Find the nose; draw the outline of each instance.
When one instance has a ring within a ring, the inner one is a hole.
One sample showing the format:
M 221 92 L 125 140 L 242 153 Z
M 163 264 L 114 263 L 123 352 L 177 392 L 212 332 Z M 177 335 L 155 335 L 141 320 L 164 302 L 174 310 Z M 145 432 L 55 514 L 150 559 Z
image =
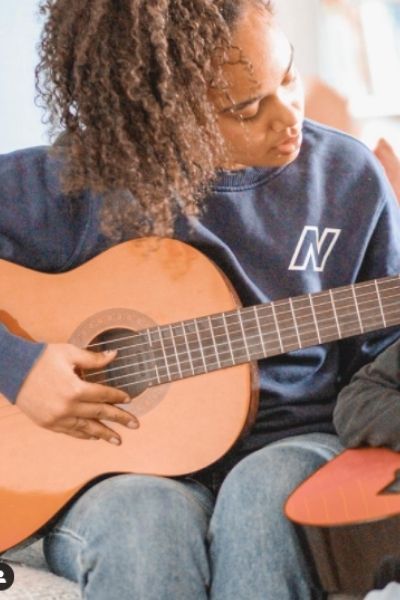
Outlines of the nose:
M 276 133 L 286 133 L 290 137 L 295 137 L 300 134 L 302 123 L 302 113 L 300 107 L 293 103 L 287 103 L 276 98 L 275 110 L 270 123 L 271 129 Z

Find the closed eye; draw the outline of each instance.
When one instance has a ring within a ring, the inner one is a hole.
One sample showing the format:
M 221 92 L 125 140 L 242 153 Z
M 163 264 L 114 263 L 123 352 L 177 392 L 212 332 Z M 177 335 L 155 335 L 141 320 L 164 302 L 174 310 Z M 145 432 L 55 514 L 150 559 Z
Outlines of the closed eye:
M 238 119 L 241 121 L 249 121 L 254 120 L 260 115 L 260 111 L 258 108 L 255 112 L 253 111 L 249 114 L 242 112 L 238 115 Z

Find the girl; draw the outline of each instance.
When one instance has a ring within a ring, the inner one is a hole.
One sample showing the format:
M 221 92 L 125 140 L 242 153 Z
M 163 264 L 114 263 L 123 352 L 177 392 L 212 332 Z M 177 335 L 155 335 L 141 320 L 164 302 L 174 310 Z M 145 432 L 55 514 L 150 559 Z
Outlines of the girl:
M 64 132 L 52 148 L 27 149 L 0 158 L 0 257 L 49 273 L 74 268 L 117 242 L 149 233 L 172 236 L 195 246 L 213 259 L 231 280 L 245 306 L 399 272 L 400 261 L 399 216 L 392 193 L 374 159 L 364 146 L 343 134 L 303 119 L 303 96 L 292 47 L 276 23 L 271 2 L 261 0 L 46 0 L 41 7 L 46 19 L 37 74 L 39 91 L 49 110 L 52 124 Z M 359 365 L 371 359 L 399 335 L 399 330 L 376 333 L 351 341 L 298 350 L 259 363 L 260 407 L 252 431 L 220 462 L 201 473 L 174 479 L 132 474 L 115 475 L 90 486 L 46 529 L 43 548 L 51 570 L 78 582 L 86 599 L 203 600 L 315 599 L 323 597 L 309 552 L 299 531 L 283 517 L 282 506 L 296 485 L 342 448 L 332 426 L 332 412 L 338 390 Z M 79 379 L 79 369 L 100 369 L 115 359 L 115 353 L 98 354 L 67 344 L 41 344 L 20 339 L 2 327 L 0 331 L 0 392 L 39 425 L 57 433 L 118 444 L 122 441 L 111 422 L 137 428 L 141 423 L 122 407 L 129 399 L 124 391 Z

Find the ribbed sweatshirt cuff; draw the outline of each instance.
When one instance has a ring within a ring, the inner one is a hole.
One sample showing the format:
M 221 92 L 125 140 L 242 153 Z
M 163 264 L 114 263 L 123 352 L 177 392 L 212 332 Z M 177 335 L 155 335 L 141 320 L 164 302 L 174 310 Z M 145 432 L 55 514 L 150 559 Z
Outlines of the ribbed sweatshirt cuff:
M 33 343 L 12 334 L 0 325 L 0 393 L 4 395 L 10 402 L 15 403 L 16 398 L 23 383 L 34 364 L 43 351 L 46 346 L 44 343 Z

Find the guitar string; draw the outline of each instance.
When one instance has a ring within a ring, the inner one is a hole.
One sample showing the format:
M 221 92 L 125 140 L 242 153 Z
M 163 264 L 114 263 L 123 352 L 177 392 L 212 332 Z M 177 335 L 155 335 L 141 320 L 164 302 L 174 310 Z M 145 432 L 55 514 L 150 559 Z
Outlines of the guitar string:
M 289 299 L 280 299 L 275 301 L 263 304 L 235 309 L 210 315 L 211 319 L 220 317 L 224 314 L 227 319 L 232 318 L 237 318 L 239 313 L 245 316 L 248 313 L 253 313 L 255 307 L 258 311 L 271 309 L 272 303 L 277 309 L 282 305 L 287 305 Z M 357 303 L 363 302 L 365 298 L 371 297 L 371 301 L 374 301 L 378 296 L 374 282 L 367 282 L 364 284 L 357 284 L 357 290 L 372 287 L 372 292 L 368 292 L 357 296 Z M 311 303 L 315 310 L 327 304 L 332 305 L 329 293 L 330 290 L 326 290 L 311 295 L 312 298 L 322 298 L 323 302 L 319 303 L 314 301 Z M 306 310 L 311 308 L 310 294 L 294 297 L 292 299 L 293 303 L 307 302 L 308 306 L 303 308 Z M 340 309 L 357 306 L 356 305 L 352 291 L 349 291 L 351 303 L 344 306 Z M 134 334 L 129 334 L 112 340 L 112 342 L 123 341 L 131 338 Z M 400 284 L 400 276 L 396 276 L 385 280 L 385 283 L 394 282 Z M 176 327 L 184 323 L 189 324 L 195 319 L 187 319 L 187 320 L 169 324 Z M 89 344 L 86 349 L 92 349 L 96 347 L 104 345 L 104 341 Z M 395 286 L 383 289 L 380 293 L 394 290 L 399 291 L 399 286 Z M 333 292 L 338 292 L 348 291 L 341 288 L 333 288 Z M 208 318 L 204 316 L 198 318 L 199 320 Z M 342 300 L 336 299 L 337 304 Z M 216 328 L 223 328 L 223 326 L 216 326 Z M 304 310 L 300 308 L 295 310 L 299 311 Z M 159 327 L 166 327 L 166 325 L 162 325 Z M 284 315 L 283 311 L 279 316 Z M 152 330 L 152 327 L 147 328 Z M 290 311 L 286 311 L 290 314 Z
M 11 404 L 6 406 L 0 406 L 1 413 L 4 413 L 4 411 L 8 411 L 8 414 L 1 414 L 0 419 L 13 417 L 14 416 L 18 416 L 21 414 L 20 411 L 17 411 L 14 405 Z M 118 386 L 118 389 L 121 389 L 125 387 L 129 387 L 134 384 L 151 383 L 155 380 L 151 379 L 146 379 L 138 380 L 134 379 L 132 382 L 126 383 Z M 277 344 L 276 348 L 278 351 L 281 347 Z M 189 370 L 187 374 L 189 376 L 193 373 Z M 234 365 L 228 364 L 225 368 Z M 227 349 L 226 354 L 231 354 Z M 178 380 L 182 377 L 177 377 Z M 159 384 L 167 383 L 168 381 Z M 216 362 L 214 366 L 218 365 Z M 178 375 L 178 372 L 175 374 Z
M 225 314 L 226 319 L 239 319 L 241 314 L 245 317 L 249 315 L 252 320 L 254 320 L 254 307 L 247 307 L 238 311 L 221 313 L 210 315 L 210 319 L 220 318 L 220 315 Z M 193 320 L 188 320 L 175 323 L 173 323 L 167 326 L 163 325 L 150 327 L 144 331 L 154 331 L 157 333 L 159 329 L 162 329 L 166 327 L 181 327 L 183 331 L 184 325 L 190 325 Z M 332 305 L 329 299 L 329 303 L 326 302 L 317 304 L 313 303 L 314 310 L 319 312 L 321 314 L 332 311 Z M 139 331 L 136 333 L 131 333 L 120 338 L 115 338 L 107 343 L 113 343 L 139 337 L 138 336 L 143 334 L 143 331 Z M 286 321 L 292 323 L 293 319 L 292 312 L 289 310 L 279 313 L 280 320 L 284 325 Z M 375 302 L 376 296 L 376 292 L 364 294 L 361 298 L 364 306 L 369 303 L 365 301 L 365 298 L 371 298 L 371 302 Z M 136 350 L 139 346 L 148 347 L 148 342 L 125 346 L 118 349 L 122 350 L 134 347 Z M 262 324 L 271 319 L 272 315 L 264 315 L 260 314 L 259 319 Z M 87 349 L 92 349 L 98 346 L 104 346 L 105 342 L 103 341 L 87 345 Z M 226 336 L 224 325 L 217 325 L 213 327 L 214 332 L 220 329 L 224 331 L 221 335 Z M 351 304 L 347 304 L 341 307 L 341 310 L 349 308 L 354 309 L 355 303 L 353 299 Z M 309 306 L 302 308 L 298 308 L 297 312 L 305 311 L 309 312 L 311 309 L 311 303 Z M 259 305 L 264 311 L 271 308 L 270 304 Z M 326 307 L 327 311 L 320 311 L 319 307 Z M 398 290 L 398 288 L 393 287 L 385 291 Z M 286 330 L 280 327 L 280 332 L 284 334 Z M 208 317 L 198 317 L 198 320 L 207 319 Z M 186 330 L 185 333 L 191 336 L 191 332 Z M 384 299 L 393 298 L 391 294 Z M 305 297 L 300 299 L 306 301 L 308 297 Z M 345 316 L 353 316 L 354 312 L 350 314 Z M 286 317 L 288 314 L 288 319 L 282 318 L 280 317 Z M 292 329 L 292 325 L 287 329 L 288 330 Z M 363 310 L 363 307 L 357 307 L 362 310 Z M 218 337 L 220 334 L 216 333 Z
M 144 332 L 153 331 L 157 333 L 158 339 L 154 341 L 158 344 L 161 338 L 158 330 L 163 330 L 163 332 L 168 333 L 168 338 L 163 337 L 162 341 L 168 341 L 173 339 L 171 329 L 179 327 L 183 330 L 184 324 L 189 322 L 173 323 L 167 326 L 161 325 L 158 327 L 152 327 L 143 331 L 140 330 L 135 333 L 132 333 L 122 338 L 115 338 L 107 341 L 100 342 L 96 345 L 112 344 L 121 341 L 138 338 L 144 335 Z M 279 331 L 284 335 L 286 331 L 291 331 L 295 325 L 293 325 L 293 317 L 291 312 L 287 310 L 288 319 L 280 319 L 281 324 L 290 323 L 290 328 L 279 327 Z M 132 348 L 137 349 L 140 347 L 149 348 L 148 342 L 142 342 L 140 343 L 130 344 L 123 346 L 115 347 L 119 351 Z M 226 328 L 222 325 L 217 325 L 212 328 L 216 338 L 226 337 Z M 306 316 L 313 325 L 313 330 L 318 330 L 315 321 L 314 316 L 308 307 L 305 307 L 303 312 L 307 312 Z M 244 316 L 249 316 L 253 325 L 250 329 L 258 329 L 257 321 L 254 316 L 254 312 L 249 310 Z M 260 324 L 264 324 L 267 320 L 272 321 L 272 314 L 264 316 L 259 315 L 259 319 Z M 353 319 L 359 323 L 358 314 L 355 318 L 355 313 L 349 313 L 341 317 L 342 325 L 344 317 Z M 364 322 L 372 317 L 366 317 L 366 312 L 372 312 L 375 308 L 366 309 L 363 306 L 363 318 Z M 240 324 L 238 328 L 233 330 L 230 325 L 229 333 L 233 336 L 242 331 Z M 197 332 L 192 332 L 185 330 L 186 335 L 191 336 L 198 340 Z M 319 311 L 319 316 L 333 312 L 330 307 L 325 311 Z M 332 320 L 332 316 L 325 320 L 319 318 L 319 323 L 323 323 Z M 211 332 L 211 327 L 202 332 L 206 334 Z M 184 333 L 175 333 L 175 336 L 182 337 Z M 222 329 L 224 333 L 220 334 L 216 333 L 218 329 Z M 271 334 L 266 332 L 261 336 L 264 338 Z M 295 311 L 298 318 L 302 309 Z M 381 319 L 381 312 L 379 309 L 375 314 L 379 314 Z M 118 361 L 118 355 L 113 362 L 113 364 Z M 280 313 L 279 317 L 286 316 L 284 313 Z M 209 318 L 207 317 L 199 317 L 199 320 Z M 337 325 L 330 325 L 337 330 Z M 347 308 L 351 305 L 347 305 L 341 308 Z M 238 318 L 237 314 L 233 315 L 229 315 Z M 125 358 L 130 355 L 126 355 L 120 359 Z M 392 298 L 396 296 L 388 296 L 388 298 Z M 247 321 L 246 328 L 250 321 Z M 162 329 L 168 326 L 168 329 Z M 92 347 L 90 344 L 87 348 Z M 277 335 L 273 332 L 272 335 Z
M 211 346 L 202 346 L 203 350 L 211 349 L 216 349 L 219 342 L 219 338 L 224 338 L 223 345 L 230 342 L 226 341 L 227 337 L 225 328 L 222 326 L 217 326 L 213 328 L 214 336 L 217 341 L 216 345 L 212 344 Z M 120 361 L 126 361 L 126 359 L 132 356 L 137 356 L 136 352 L 117 357 L 113 362 L 113 367 L 107 369 L 106 372 L 110 373 L 114 370 L 119 370 L 132 365 L 115 366 Z M 146 342 L 133 344 L 115 348 L 119 351 L 129 349 L 140 350 L 142 347 L 148 351 L 154 348 Z M 264 335 L 260 336 L 258 332 L 255 336 L 248 336 L 247 340 L 256 339 L 263 339 L 267 346 L 269 337 L 275 340 L 277 334 L 273 332 L 266 332 Z M 311 334 L 315 335 L 317 328 L 313 318 L 310 314 L 310 322 L 312 326 L 309 330 L 303 326 L 301 330 L 301 338 Z M 323 332 L 329 329 L 333 329 L 337 332 L 337 324 L 332 322 L 332 318 L 331 316 L 327 319 L 320 319 L 320 325 L 328 322 L 331 324 L 327 327 L 323 326 L 319 328 L 319 332 Z M 172 341 L 172 337 L 161 339 L 160 334 L 158 334 L 158 340 L 154 343 L 163 343 L 165 347 L 173 348 L 173 344 L 167 343 Z M 285 327 L 280 328 L 280 333 L 285 337 L 285 332 L 292 332 L 294 327 L 293 320 L 291 316 L 290 319 L 286 322 L 291 323 L 290 327 L 284 328 Z M 194 332 L 190 332 L 186 331 L 187 336 L 193 338 L 188 341 L 194 341 L 198 344 L 199 336 Z M 183 340 L 181 344 L 178 338 L 183 338 L 183 333 L 177 333 L 176 336 L 175 342 L 178 346 L 187 347 Z M 374 310 L 373 316 L 380 313 L 380 311 L 376 312 L 375 309 L 364 309 L 363 314 L 363 320 L 368 321 L 367 313 Z M 229 333 L 233 338 L 235 334 L 242 333 L 242 330 L 240 326 L 234 330 L 230 329 Z M 252 315 L 252 320 L 253 326 L 249 328 L 247 323 L 246 325 L 248 329 L 258 330 L 257 323 Z M 89 375 L 93 376 L 104 374 L 104 370 L 94 372 L 90 372 Z M 143 332 L 138 332 L 138 334 L 129 336 L 137 339 L 144 336 Z M 166 358 L 175 357 L 179 356 L 179 353 L 174 352 L 171 354 L 167 354 Z M 267 319 L 271 321 L 271 317 L 262 317 L 258 320 L 264 323 Z M 238 343 L 242 346 L 243 343 L 241 339 L 233 339 L 233 343 Z M 353 314 L 347 316 L 352 318 L 354 322 L 359 323 L 358 317 L 355 319 Z M 297 337 L 297 331 L 296 335 L 286 336 L 286 344 L 289 338 Z M 216 329 L 223 329 L 224 333 L 220 334 L 216 333 Z M 210 336 L 211 329 L 207 331 L 203 331 L 209 338 Z M 379 316 L 379 324 L 381 321 L 383 317 Z M 189 348 L 192 351 L 198 351 L 197 349 Z M 141 364 L 145 365 L 147 361 L 142 361 Z M 116 341 L 112 339 L 110 343 L 114 343 Z M 386 313 L 386 317 L 390 317 L 390 315 Z M 356 331 L 360 328 L 358 324 Z
M 134 364 L 136 363 L 132 363 L 130 364 L 126 364 L 122 367 L 121 366 L 117 366 L 107 370 L 108 375 L 109 374 L 114 371 L 121 370 L 121 368 L 127 368 L 127 367 L 136 365 Z M 356 329 L 350 330 L 352 331 L 347 334 L 348 338 L 349 336 L 355 333 L 360 333 L 359 330 L 359 325 L 357 325 Z M 167 359 L 172 357 L 176 359 L 178 358 L 178 356 L 176 352 L 171 353 L 173 354 L 167 354 L 165 358 Z M 206 350 L 212 348 L 215 353 L 216 347 L 214 346 L 203 346 L 203 350 Z M 119 360 L 125 360 L 131 356 L 136 356 L 136 354 L 129 354 L 124 356 Z M 309 331 L 303 329 L 302 335 L 304 339 L 304 334 L 311 333 L 311 330 L 307 330 Z M 88 374 L 92 376 L 96 374 L 102 374 L 102 371 L 99 371 L 95 373 L 94 372 L 90 373 Z M 242 341 L 240 340 L 234 340 L 234 342 L 239 343 L 240 347 L 241 349 L 242 347 Z M 330 329 L 338 329 L 335 327 L 336 326 L 331 324 L 329 328 Z M 168 348 L 168 345 L 170 349 L 172 347 L 166 343 L 164 345 L 164 349 Z M 141 365 L 146 365 L 149 361 L 141 361 Z M 198 352 L 200 350 L 196 349 L 190 348 L 188 349 L 192 352 L 193 350 Z M 293 346 L 297 348 L 300 345 L 296 342 Z M 255 338 L 259 341 L 260 337 L 258 334 Z M 137 344 L 138 349 L 143 344 Z M 284 350 L 289 352 L 290 348 L 289 347 Z M 274 351 L 277 349 L 275 348 L 270 348 L 270 350 Z M 153 365 L 154 363 L 154 358 L 150 361 Z M 296 331 L 296 336 L 292 335 L 291 338 L 297 337 L 297 333 Z M 198 338 L 194 340 L 197 344 L 198 342 Z M 315 330 L 314 326 L 312 330 L 312 331 L 314 335 L 314 328 Z M 240 332 L 237 328 L 236 333 Z M 249 340 L 253 339 L 250 335 Z M 286 339 L 286 343 L 290 340 Z M 165 343 L 169 340 L 164 340 Z M 225 345 L 228 342 L 224 341 Z M 380 325 L 380 318 L 378 322 Z M 292 325 L 291 330 L 293 330 L 293 326 Z M 257 329 L 254 326 L 253 329 Z M 161 358 L 157 360 L 162 360 L 162 358 Z M 116 360 L 113 362 L 117 362 L 117 358 Z M 374 327 L 376 323 L 375 321 L 374 325 Z M 192 342 L 193 340 L 193 335 L 192 337 Z M 388 317 L 391 315 L 387 315 Z M 206 341 L 210 341 L 209 339 Z M 133 345 L 130 347 L 134 347 Z M 307 342 L 304 343 L 307 344 Z M 310 345 L 309 342 L 308 345 Z M 148 347 L 147 344 L 146 347 Z M 184 347 L 184 345 L 181 346 Z M 335 336 L 336 338 L 336 333 Z M 313 342 L 314 344 L 314 339 Z M 254 345 L 253 348 L 255 347 Z
M 236 366 L 240 364 L 249 362 L 248 358 L 245 354 L 236 357 L 235 363 L 232 362 L 231 353 L 228 349 L 219 353 L 219 361 L 212 362 L 208 360 L 207 368 L 204 368 L 199 358 L 193 357 L 191 361 L 188 359 L 180 361 L 180 368 L 176 370 L 170 365 L 170 373 L 160 373 L 161 370 L 167 371 L 165 365 L 158 366 L 158 376 L 136 378 L 130 379 L 132 376 L 132 371 L 122 376 L 121 374 L 113 377 L 107 377 L 97 383 L 104 385 L 112 385 L 117 389 L 129 388 L 133 386 L 139 386 L 143 388 L 151 387 L 168 383 L 193 376 L 204 374 L 215 371 Z M 279 344 L 266 356 L 253 356 L 250 362 L 297 350 L 298 346 L 292 348 L 288 348 L 282 353 Z M 249 351 L 254 350 L 255 346 L 249 345 Z M 355 331 L 350 335 L 357 335 L 359 331 Z M 193 363 L 197 363 L 193 369 Z M 156 370 L 154 364 L 152 370 Z M 310 344 L 311 347 L 316 344 Z M 145 391 L 142 388 L 140 392 Z M 122 380 L 129 380 L 125 382 Z
M 162 368 L 166 368 L 163 365 L 165 364 L 164 357 L 161 357 L 145 361 L 141 360 L 140 363 L 134 362 L 126 363 L 126 360 L 134 357 L 139 358 L 138 353 L 132 352 L 118 357 L 112 362 L 112 367 L 94 372 L 90 372 L 86 375 L 93 377 L 101 375 L 105 373 L 109 375 L 121 370 L 125 370 L 130 367 L 134 367 L 139 365 L 146 366 L 146 364 L 154 364 L 155 361 L 162 361 Z M 188 353 L 184 341 L 180 342 L 178 338 L 184 336 L 180 335 L 170 339 L 175 342 L 172 344 L 164 343 L 166 350 L 171 349 L 174 351 L 170 354 L 166 353 L 166 359 L 173 358 L 180 359 L 176 361 L 178 369 L 181 365 L 180 356 L 185 357 L 187 362 Z M 265 345 L 268 350 L 265 350 L 265 357 L 268 357 L 269 352 L 275 352 L 279 346 L 271 346 L 271 342 L 266 339 L 266 335 L 259 336 L 257 324 L 252 327 L 246 329 L 258 332 L 254 335 L 250 335 L 246 336 L 246 340 L 261 340 L 254 344 L 250 345 L 248 349 L 259 348 Z M 315 326 L 314 329 L 306 330 L 303 328 L 300 332 L 300 337 L 304 343 L 299 345 L 297 333 L 286 337 L 285 342 L 286 345 L 291 344 L 290 339 L 296 340 L 293 346 L 297 349 L 309 344 L 305 341 L 305 335 L 312 333 L 315 337 Z M 229 342 L 225 340 L 219 343 L 213 341 L 209 335 L 207 341 L 212 341 L 211 345 L 206 345 L 202 344 L 202 351 L 212 350 L 215 355 L 221 355 L 221 349 L 218 346 L 228 345 Z M 243 348 L 243 343 L 241 339 L 236 338 L 231 342 L 231 346 L 234 352 Z M 347 332 L 346 338 L 360 333 L 358 319 L 354 319 L 352 333 Z M 332 329 L 337 332 L 337 325 L 333 323 L 330 327 L 325 329 Z M 134 345 L 126 346 L 124 348 L 138 348 L 144 344 L 139 344 L 135 347 Z M 196 334 L 192 334 L 192 341 L 198 342 L 198 338 Z M 191 353 L 200 352 L 198 348 L 190 348 Z M 151 347 L 146 345 L 147 352 L 151 352 Z M 381 324 L 382 320 L 380 317 L 376 323 Z M 107 383 L 114 380 L 111 378 L 107 378 Z M 313 340 L 313 345 L 317 345 L 318 341 Z M 192 357 L 195 360 L 200 360 L 200 357 Z M 241 332 L 241 329 L 236 329 L 235 333 Z M 115 365 L 124 361 L 124 364 L 117 366 Z M 202 356 L 200 361 L 204 362 Z M 336 335 L 335 339 L 340 339 Z M 285 352 L 289 351 L 290 349 L 285 350 Z M 228 351 L 222 350 L 223 353 Z M 285 331 L 289 331 L 288 327 Z M 213 336 L 216 338 L 221 336 Z M 180 352 L 181 348 L 184 352 Z M 390 316 L 387 313 L 386 317 Z M 294 330 L 292 325 L 291 330 Z
M 192 356 L 192 360 L 202 363 L 197 367 L 197 373 L 193 373 L 192 369 L 186 369 L 185 364 L 191 363 L 187 357 L 185 360 L 180 361 L 180 369 L 176 371 L 173 370 L 174 365 L 170 365 L 170 371 L 173 379 L 181 379 L 196 374 L 207 372 L 207 369 L 201 366 L 203 362 L 201 358 Z M 225 368 L 233 366 L 230 349 L 219 351 L 220 364 L 208 362 L 209 371 L 215 370 L 215 368 Z M 130 366 L 142 367 L 143 365 L 150 364 L 154 368 L 155 363 L 163 361 L 162 365 L 158 364 L 158 369 L 166 369 L 163 357 L 148 361 L 142 361 L 139 363 L 132 363 L 125 365 L 125 369 Z M 141 379 L 135 378 L 129 382 L 115 387 L 121 388 L 133 385 L 138 385 L 150 383 L 155 383 L 155 377 Z M 117 380 L 125 379 L 132 376 L 131 372 L 125 375 L 119 375 L 116 377 L 107 377 L 99 383 L 103 384 L 107 384 Z M 280 354 L 280 345 L 276 343 L 276 346 L 270 348 L 270 356 L 276 355 L 276 351 Z M 260 350 L 261 345 L 258 341 L 256 345 L 250 344 L 248 347 L 250 351 L 254 349 Z M 248 362 L 246 355 L 244 354 L 240 357 L 236 357 L 236 362 L 244 358 L 243 362 Z M 166 383 L 172 379 L 168 376 L 165 381 L 160 381 L 157 383 Z M 348 337 L 359 333 L 358 327 Z M 219 366 L 225 360 L 228 360 L 228 364 Z M 298 349 L 298 345 L 296 342 L 293 349 Z M 285 353 L 290 351 L 290 348 L 286 348 Z M 293 339 L 297 339 L 297 336 L 293 335 Z M 110 371 L 103 371 L 108 375 Z M 314 342 L 308 346 L 316 345 Z M 223 355 L 228 356 L 225 359 Z
M 143 383 L 147 383 L 152 381 L 154 380 L 150 380 L 146 379 L 148 380 L 136 381 L 132 382 L 138 384 Z M 0 410 L 9 410 L 13 408 L 13 405 L 9 405 L 11 406 L 5 406 L 0 408 Z M 119 386 L 122 387 L 126 387 L 132 385 L 132 383 L 127 383 L 129 384 L 124 384 L 124 386 Z M 301 298 L 297 298 L 297 300 L 306 300 L 307 297 L 303 297 Z M 363 294 L 363 296 L 364 298 L 372 294 Z M 252 308 L 253 307 L 248 307 L 246 308 L 250 311 Z M 393 278 L 392 280 L 397 282 L 397 278 Z M 385 315 L 390 318 L 390 314 L 388 313 Z M 388 288 L 389 290 L 395 289 L 397 290 L 397 288 Z M 366 284 L 366 285 L 362 287 L 367 287 L 367 285 L 373 285 L 371 284 Z M 372 295 L 375 297 L 376 297 L 376 292 Z M 269 306 L 268 304 L 264 306 L 267 308 Z M 213 348 L 213 346 L 210 346 L 206 348 Z M 315 330 L 315 326 L 314 324 L 313 330 Z M 109 371 L 105 371 L 106 373 L 111 371 L 110 369 Z M 322 303 L 320 303 L 319 306 L 322 306 Z M 130 346 L 135 348 L 135 346 L 134 345 Z M 277 345 L 276 349 L 280 348 Z M 258 340 L 260 336 L 257 336 L 257 338 Z M 149 361 L 152 363 L 154 363 L 154 361 Z M 260 345 L 261 344 L 258 344 L 258 348 Z M 384 291 L 388 291 L 388 290 L 384 290 Z M 275 301 L 275 305 L 277 304 Z M 350 306 L 352 305 L 348 305 L 346 306 Z M 231 315 L 227 315 L 228 317 Z M 128 336 L 126 337 L 130 337 L 132 336 Z M 298 346 L 296 343 L 296 347 Z M 105 383 L 107 382 L 103 382 L 101 383 Z M 359 300 L 359 298 L 356 299 Z M 355 302 L 351 303 L 354 304 L 354 303 Z M 329 327 L 332 328 L 332 327 L 333 326 Z M 312 331 L 310 330 L 309 330 L 310 332 Z M 189 373 L 188 373 L 189 375 L 191 374 Z M 394 296 L 389 296 L 392 297 Z M 396 314 L 398 313 L 393 313 Z M 303 334 L 305 333 L 304 331 Z M 296 336 L 291 336 L 294 337 Z M 251 346 L 254 347 L 256 346 Z M 126 369 L 126 364 L 125 367 Z M 323 291 L 322 293 L 324 293 Z M 284 302 L 283 300 L 282 302 Z M 316 304 L 315 306 L 317 306 Z M 389 306 L 391 306 L 390 304 Z M 206 349 L 205 347 L 204 349 Z M 289 351 L 288 349 L 287 351 Z M 131 354 L 130 356 L 132 356 Z M 126 358 L 125 356 L 124 358 Z M 120 366 L 119 368 L 121 368 Z M 361 299 L 361 296 L 360 297 Z M 358 328 L 357 329 L 358 331 Z

